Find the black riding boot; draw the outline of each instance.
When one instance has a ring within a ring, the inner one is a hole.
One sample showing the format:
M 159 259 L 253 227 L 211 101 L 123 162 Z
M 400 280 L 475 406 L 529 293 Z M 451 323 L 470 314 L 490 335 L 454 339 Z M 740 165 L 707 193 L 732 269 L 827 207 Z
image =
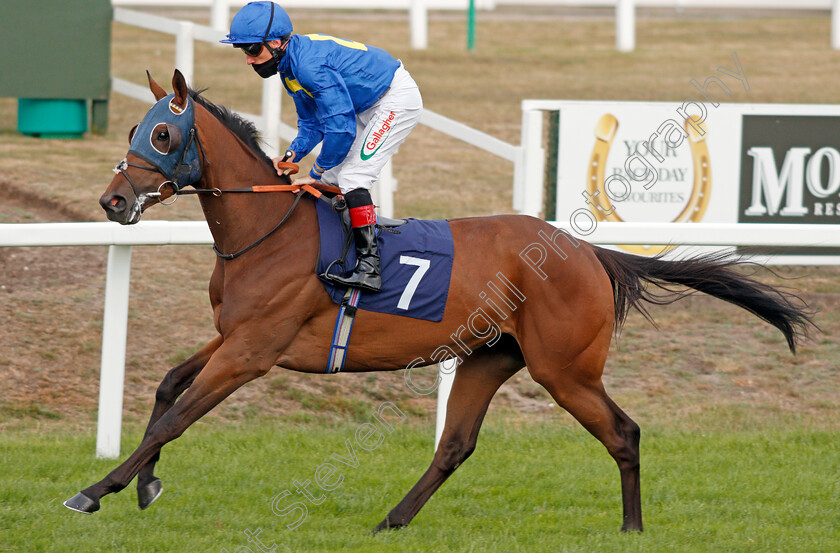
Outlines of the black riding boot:
M 375 217 L 374 207 L 369 192 L 363 189 L 358 189 L 348 192 L 345 196 L 350 214 L 353 234 L 357 256 L 357 260 L 354 270 L 340 275 L 325 275 L 331 281 L 349 287 L 355 287 L 374 292 L 379 292 L 381 288 L 380 255 L 376 236 Z

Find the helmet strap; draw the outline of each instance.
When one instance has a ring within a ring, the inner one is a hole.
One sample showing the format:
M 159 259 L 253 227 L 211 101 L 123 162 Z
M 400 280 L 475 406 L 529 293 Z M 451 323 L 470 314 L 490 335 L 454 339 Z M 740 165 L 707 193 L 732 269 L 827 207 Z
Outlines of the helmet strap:
M 276 64 L 279 64 L 281 59 L 285 56 L 285 48 L 282 47 L 278 48 L 274 48 L 269 45 L 268 41 L 264 41 L 264 45 L 268 50 L 272 56 L 273 59 Z M 281 44 L 283 42 L 281 38 Z

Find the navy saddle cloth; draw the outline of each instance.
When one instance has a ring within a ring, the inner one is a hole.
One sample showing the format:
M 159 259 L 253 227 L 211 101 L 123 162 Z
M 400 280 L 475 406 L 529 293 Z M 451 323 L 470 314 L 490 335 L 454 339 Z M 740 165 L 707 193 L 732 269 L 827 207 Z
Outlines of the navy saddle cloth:
M 358 309 L 398 315 L 438 322 L 442 319 L 448 295 L 454 254 L 453 240 L 449 223 L 445 220 L 428 220 L 408 219 L 406 224 L 394 228 L 394 232 L 380 229 L 378 233 L 383 289 L 377 293 L 362 291 Z M 316 201 L 320 233 L 320 250 L 316 274 L 322 275 L 331 263 L 341 257 L 347 237 L 338 214 L 324 201 Z M 321 279 L 327 291 L 335 303 L 340 304 L 347 289 Z M 356 258 L 355 248 L 351 245 L 346 257 L 345 265 L 347 269 L 355 268 Z M 345 269 L 338 263 L 334 263 L 330 269 L 331 274 L 341 273 Z

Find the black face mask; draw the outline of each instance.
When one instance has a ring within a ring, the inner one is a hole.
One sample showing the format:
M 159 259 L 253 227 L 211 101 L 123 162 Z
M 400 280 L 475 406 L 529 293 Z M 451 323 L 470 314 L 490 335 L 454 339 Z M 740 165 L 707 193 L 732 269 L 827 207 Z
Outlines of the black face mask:
M 277 73 L 280 60 L 285 56 L 285 50 L 281 48 L 276 49 L 271 47 L 266 43 L 263 45 L 268 49 L 272 56 L 270 60 L 260 64 L 253 64 L 252 67 L 257 74 L 264 79 L 266 79 Z
M 273 57 L 265 62 L 258 64 L 254 64 L 251 66 L 258 75 L 264 79 L 271 77 L 273 75 L 277 74 L 278 68 L 278 63 Z

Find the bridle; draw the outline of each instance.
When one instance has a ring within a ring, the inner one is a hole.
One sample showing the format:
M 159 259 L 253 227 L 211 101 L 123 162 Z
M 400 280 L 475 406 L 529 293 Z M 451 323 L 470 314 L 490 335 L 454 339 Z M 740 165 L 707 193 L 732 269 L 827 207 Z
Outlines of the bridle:
M 302 197 L 301 191 L 307 192 L 316 198 L 333 203 L 322 195 L 322 191 L 337 194 L 341 193 L 339 188 L 324 184 L 317 187 L 306 184 L 302 185 L 258 185 L 250 187 L 223 190 L 218 188 L 204 189 L 196 188 L 186 189 L 177 182 L 184 174 L 183 167 L 190 171 L 190 166 L 182 164 L 194 140 L 202 154 L 199 170 L 210 163 L 194 125 L 189 132 L 189 139 L 182 153 L 173 175 L 167 175 L 163 169 L 152 162 L 147 166 L 129 162 L 125 159 L 118 163 L 113 170 L 115 174 L 122 174 L 128 182 L 135 196 L 135 200 L 139 202 L 141 197 L 133 180 L 127 171 L 129 167 L 159 173 L 167 179 L 159 185 L 156 192 L 145 193 L 144 197 L 155 198 L 163 205 L 172 205 L 180 195 L 198 195 L 203 194 L 219 197 L 227 193 L 245 193 L 290 192 L 296 193 L 295 200 L 277 225 L 256 241 L 239 251 L 229 254 L 223 254 L 214 243 L 213 251 L 219 257 L 225 260 L 235 259 L 259 245 L 287 222 L 299 204 Z M 299 169 L 298 164 L 282 161 L 277 164 L 288 175 L 296 174 Z M 163 196 L 167 188 L 171 188 L 171 195 Z M 163 200 L 171 197 L 174 198 L 168 202 Z M 201 176 L 199 171 L 199 181 Z
M 194 141 L 196 143 L 201 155 L 201 165 L 211 165 L 194 125 L 190 130 L 187 143 L 181 154 L 173 174 L 169 175 L 159 166 L 152 162 L 147 166 L 128 162 L 126 158 L 117 164 L 113 170 L 115 174 L 121 174 L 125 177 L 132 189 L 136 200 L 141 199 L 133 180 L 127 171 L 128 167 L 159 173 L 167 179 L 159 185 L 156 192 L 145 193 L 145 197 L 156 198 L 163 205 L 170 205 L 176 201 L 178 196 L 189 193 L 198 194 L 210 194 L 217 197 L 221 195 L 221 191 L 217 188 L 209 189 L 195 189 L 188 192 L 178 181 L 185 175 L 184 168 L 188 169 L 186 174 L 191 170 L 190 166 L 183 163 Z M 164 198 L 164 191 L 168 185 L 172 188 L 172 193 Z M 174 198 L 169 202 L 165 202 L 164 199 L 170 197 Z M 201 175 L 199 171 L 199 180 Z

